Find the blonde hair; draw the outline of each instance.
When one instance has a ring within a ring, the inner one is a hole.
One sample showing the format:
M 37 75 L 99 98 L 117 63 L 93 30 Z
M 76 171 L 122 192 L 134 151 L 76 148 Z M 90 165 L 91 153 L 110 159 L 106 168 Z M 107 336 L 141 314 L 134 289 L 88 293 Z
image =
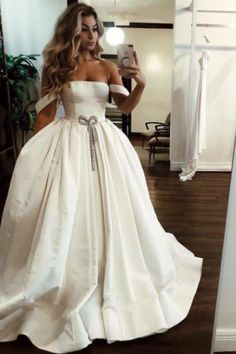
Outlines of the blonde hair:
M 98 40 L 92 54 L 97 59 L 101 60 L 100 54 L 103 50 L 99 43 L 99 39 L 101 38 L 104 32 L 104 28 L 94 8 L 84 3 L 74 3 L 66 8 L 66 9 L 59 17 L 56 23 L 53 36 L 42 52 L 44 61 L 43 70 L 43 74 L 46 78 L 46 86 L 42 87 L 45 93 L 59 93 L 61 90 L 64 84 L 68 83 L 70 74 L 76 71 L 79 57 L 80 39 L 80 34 L 82 27 L 82 16 L 94 16 L 98 29 Z

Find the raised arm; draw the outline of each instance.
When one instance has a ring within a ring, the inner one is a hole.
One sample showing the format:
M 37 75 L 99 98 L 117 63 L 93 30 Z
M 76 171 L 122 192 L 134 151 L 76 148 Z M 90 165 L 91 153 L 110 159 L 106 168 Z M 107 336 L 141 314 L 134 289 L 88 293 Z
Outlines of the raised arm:
M 50 96 L 46 95 L 45 94 L 45 87 L 48 83 L 48 80 L 45 73 L 45 72 L 44 68 L 42 72 L 41 85 L 41 96 L 40 100 L 36 103 L 36 109 L 37 113 L 36 122 L 34 128 L 33 134 L 35 134 L 43 128 L 54 120 L 56 114 L 57 108 L 57 97 L 58 96 L 54 95 L 49 99 Z
M 135 87 L 132 92 L 128 95 L 111 91 L 111 94 L 117 106 L 123 113 L 127 115 L 136 107 L 140 100 L 145 86 L 145 79 L 138 65 L 137 57 L 135 53 L 135 58 L 136 64 L 134 64 L 129 67 L 124 69 L 122 68 L 121 72 L 122 76 L 126 77 L 133 78 L 137 83 Z M 117 66 L 111 62 L 108 62 L 110 76 L 109 85 L 114 84 L 123 86 L 122 80 L 118 70 Z

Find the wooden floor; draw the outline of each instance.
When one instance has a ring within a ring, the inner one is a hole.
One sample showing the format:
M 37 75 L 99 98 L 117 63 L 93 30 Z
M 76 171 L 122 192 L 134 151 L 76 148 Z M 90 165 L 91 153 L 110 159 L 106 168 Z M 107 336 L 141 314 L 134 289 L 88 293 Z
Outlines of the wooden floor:
M 129 341 L 117 342 L 108 345 L 106 340 L 96 339 L 90 346 L 78 352 L 85 354 L 170 354 L 210 354 L 215 309 L 223 240 L 230 177 L 230 173 L 198 172 L 191 182 L 179 182 L 178 177 L 179 172 L 170 172 L 168 161 L 155 161 L 149 167 L 147 152 L 135 148 L 141 152 L 140 156 L 154 208 L 158 218 L 165 230 L 174 234 L 179 241 L 196 255 L 204 258 L 202 278 L 196 295 L 193 301 L 191 309 L 187 317 L 179 324 L 164 333 Z M 0 343 L 0 354 L 19 353 L 23 354 L 27 353 L 31 354 L 45 352 L 34 347 L 26 336 L 20 335 L 15 342 Z M 133 139 L 133 145 L 139 145 L 137 141 Z M 5 204 L 2 197 L 1 205 Z

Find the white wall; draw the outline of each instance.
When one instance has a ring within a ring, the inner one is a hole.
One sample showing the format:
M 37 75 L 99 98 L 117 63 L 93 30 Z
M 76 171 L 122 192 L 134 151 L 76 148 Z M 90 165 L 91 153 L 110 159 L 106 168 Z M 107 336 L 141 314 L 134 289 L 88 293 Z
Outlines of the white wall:
M 1 6 L 2 20 L 4 40 L 5 52 L 12 55 L 27 54 L 41 54 L 43 48 L 47 43 L 52 35 L 55 22 L 60 13 L 66 8 L 66 0 L 22 0 L 18 1 L 12 0 L 1 0 Z M 35 65 L 38 69 L 42 63 L 42 57 L 39 57 Z
M 201 155 L 199 161 L 199 170 L 214 170 L 219 171 L 226 170 L 230 171 L 232 162 L 234 139 L 236 128 L 236 94 L 234 88 L 236 80 L 236 50 L 232 51 L 222 50 L 210 50 L 210 46 L 216 47 L 223 46 L 235 46 L 236 29 L 218 28 L 208 28 L 207 34 L 211 42 L 208 47 L 211 53 L 211 60 L 207 72 L 207 148 Z M 185 141 L 187 118 L 188 85 L 189 71 L 191 20 L 191 12 L 182 10 L 189 5 L 191 1 L 183 0 L 176 0 L 175 33 L 175 63 L 173 89 L 174 87 L 173 97 L 171 139 L 171 170 L 178 170 L 180 166 L 183 166 L 185 157 Z M 207 0 L 198 0 L 197 9 L 236 10 L 236 5 L 234 0 L 217 1 Z M 220 14 L 198 13 L 197 20 L 198 23 L 235 23 L 235 14 L 225 15 Z M 197 27 L 196 43 L 198 47 L 195 52 L 195 90 L 197 89 L 200 70 L 198 61 L 205 46 L 205 41 L 203 37 L 206 29 Z M 194 95 L 196 98 L 196 90 Z

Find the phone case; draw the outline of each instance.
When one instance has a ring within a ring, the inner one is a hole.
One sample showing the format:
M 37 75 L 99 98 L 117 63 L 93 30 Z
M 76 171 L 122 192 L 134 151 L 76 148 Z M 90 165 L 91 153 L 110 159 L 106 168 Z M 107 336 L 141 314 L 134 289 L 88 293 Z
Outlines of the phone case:
M 131 64 L 132 64 L 134 56 L 133 51 L 134 53 L 134 48 L 132 44 L 121 44 L 117 46 L 117 60 L 118 66 L 122 65 L 124 66 L 128 66 Z

